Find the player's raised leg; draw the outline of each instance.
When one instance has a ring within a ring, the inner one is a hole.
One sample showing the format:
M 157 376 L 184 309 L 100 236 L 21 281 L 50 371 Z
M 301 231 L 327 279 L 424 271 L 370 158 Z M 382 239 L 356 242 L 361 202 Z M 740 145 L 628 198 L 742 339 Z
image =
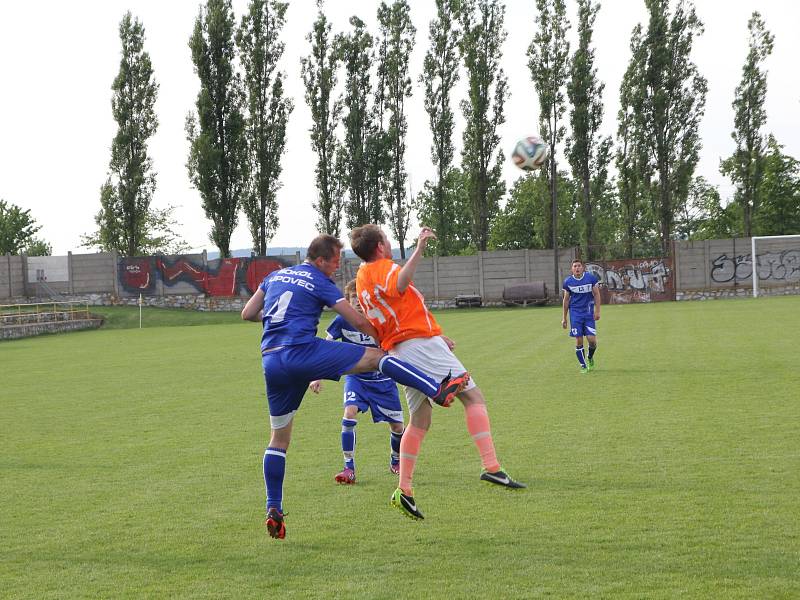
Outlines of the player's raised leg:
M 427 375 L 412 364 L 387 354 L 376 348 L 366 348 L 362 359 L 351 369 L 346 373 L 356 373 L 373 371 L 377 370 L 398 383 L 418 390 L 441 406 L 448 407 L 469 382 L 469 375 L 466 371 L 454 375 L 450 373 L 439 382 Z

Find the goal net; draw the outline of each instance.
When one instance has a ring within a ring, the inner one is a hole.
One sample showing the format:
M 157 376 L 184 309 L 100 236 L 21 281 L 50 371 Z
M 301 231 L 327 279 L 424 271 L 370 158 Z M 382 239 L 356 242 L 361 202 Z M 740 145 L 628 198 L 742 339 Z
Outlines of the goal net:
M 760 280 L 764 282 L 769 281 L 775 283 L 780 282 L 786 284 L 800 283 L 800 235 L 779 235 L 777 236 L 755 236 L 751 238 L 752 283 L 753 287 L 753 297 L 758 297 Z

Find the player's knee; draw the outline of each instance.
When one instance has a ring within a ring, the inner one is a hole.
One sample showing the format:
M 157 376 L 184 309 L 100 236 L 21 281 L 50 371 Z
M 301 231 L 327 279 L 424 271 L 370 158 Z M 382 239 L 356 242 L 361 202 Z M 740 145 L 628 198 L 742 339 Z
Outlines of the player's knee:
M 270 443 L 270 447 L 286 450 L 288 448 L 291 438 L 291 428 L 287 427 L 277 429 L 273 429 L 271 434 Z
M 364 356 L 362 358 L 362 362 L 364 362 L 364 367 L 371 371 L 375 371 L 378 370 L 378 366 L 380 361 L 386 353 L 382 350 L 377 348 L 366 348 Z

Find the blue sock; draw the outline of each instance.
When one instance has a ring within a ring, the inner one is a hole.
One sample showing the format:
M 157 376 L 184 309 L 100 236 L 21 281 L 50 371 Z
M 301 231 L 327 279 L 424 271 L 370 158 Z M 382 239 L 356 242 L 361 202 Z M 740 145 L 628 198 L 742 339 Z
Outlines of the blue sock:
M 596 345 L 591 345 L 590 343 L 588 350 L 588 358 L 591 360 L 593 357 L 596 350 Z
M 378 369 L 381 373 L 389 377 L 399 384 L 408 386 L 416 389 L 430 397 L 436 394 L 439 389 L 439 382 L 429 377 L 412 365 L 389 355 L 385 355 L 379 362 Z
M 576 355 L 579 362 L 581 366 L 585 368 L 586 364 L 584 356 L 584 350 L 583 346 L 578 346 L 580 347 L 576 347 Z
M 341 441 L 344 460 L 344 467 L 355 471 L 354 455 L 356 440 L 355 428 L 358 420 L 342 418 L 342 424 Z
M 263 465 L 264 475 L 267 497 L 266 504 L 267 510 L 276 506 L 282 513 L 282 489 L 285 472 L 286 458 L 286 450 L 280 448 L 268 447 L 264 454 Z
M 391 460 L 391 464 L 396 464 L 399 462 L 400 442 L 401 444 L 402 433 L 397 433 L 391 430 L 390 431 Z

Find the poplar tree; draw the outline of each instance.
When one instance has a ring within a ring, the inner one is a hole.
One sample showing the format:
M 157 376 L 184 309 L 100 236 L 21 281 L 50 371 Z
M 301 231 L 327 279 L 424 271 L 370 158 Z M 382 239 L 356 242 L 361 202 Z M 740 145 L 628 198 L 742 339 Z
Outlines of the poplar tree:
M 460 14 L 462 33 L 459 46 L 466 69 L 468 84 L 468 97 L 460 103 L 466 121 L 463 137 L 462 166 L 467 175 L 472 223 L 472 241 L 477 250 L 484 251 L 488 248 L 490 226 L 499 209 L 499 199 L 505 194 L 505 185 L 501 177 L 503 154 L 498 148 L 500 140 L 498 129 L 505 121 L 504 104 L 508 94 L 507 79 L 501 66 L 502 54 L 502 45 L 507 35 L 503 27 L 505 6 L 497 0 L 464 0 Z
M 594 23 L 600 4 L 592 4 L 591 0 L 578 0 L 578 46 L 570 63 L 570 79 L 567 85 L 567 93 L 572 106 L 570 111 L 571 137 L 567 139 L 566 154 L 579 190 L 583 229 L 583 242 L 588 260 L 594 259 L 598 251 L 598 241 L 596 233 L 597 210 L 600 206 L 601 198 L 605 190 L 611 151 L 611 138 L 600 136 L 599 131 L 603 117 L 602 95 L 605 85 L 598 81 L 594 64 L 595 52 L 591 45 Z
M 391 203 L 389 178 L 392 166 L 388 119 L 389 80 L 388 65 L 389 40 L 388 31 L 379 24 L 381 36 L 373 39 L 373 45 L 375 70 L 374 87 L 369 108 L 364 141 L 365 150 L 364 157 L 364 166 L 366 173 L 366 202 L 368 207 L 372 207 L 372 222 L 385 222 L 384 202 L 388 210 Z
M 338 57 L 344 65 L 346 74 L 344 98 L 345 113 L 344 122 L 345 135 L 341 151 L 346 156 L 346 160 L 336 161 L 344 170 L 340 173 L 347 191 L 347 199 L 344 205 L 347 227 L 351 229 L 366 223 L 378 223 L 383 221 L 379 198 L 374 198 L 369 194 L 368 149 L 369 137 L 375 133 L 369 100 L 372 93 L 370 70 L 374 57 L 373 37 L 366 30 L 365 23 L 355 15 L 349 20 L 352 30 L 349 34 L 337 36 L 337 47 Z
M 408 179 L 405 164 L 406 139 L 408 127 L 406 113 L 406 99 L 412 96 L 412 82 L 409 72 L 409 59 L 413 49 L 416 30 L 411 21 L 409 3 L 405 0 L 396 0 L 389 6 L 384 1 L 380 4 L 377 15 L 381 34 L 385 44 L 381 65 L 383 80 L 381 88 L 385 91 L 385 106 L 388 112 L 388 129 L 386 133 L 386 142 L 389 160 L 388 167 L 388 191 L 385 201 L 390 229 L 394 237 L 398 242 L 401 258 L 405 258 L 405 243 L 410 221 L 410 201 L 407 186 Z
M 668 0 L 646 0 L 649 16 L 648 29 L 633 52 L 639 56 L 641 67 L 633 82 L 637 89 L 632 107 L 633 121 L 649 160 L 649 170 L 653 175 L 650 199 L 658 223 L 661 255 L 669 255 L 676 209 L 685 201 L 698 159 L 701 144 L 698 132 L 700 121 L 704 113 L 707 84 L 690 57 L 694 38 L 704 30 L 690 3 L 679 2 L 671 16 Z
M 145 31 L 140 21 L 127 11 L 119 25 L 121 56 L 119 71 L 112 84 L 112 114 L 119 128 L 112 142 L 108 177 L 101 189 L 101 208 L 94 218 L 98 228 L 94 233 L 83 236 L 83 245 L 96 247 L 106 251 L 115 251 L 124 256 L 133 256 L 164 249 L 164 240 L 153 231 L 153 219 L 160 215 L 168 220 L 171 208 L 161 212 L 152 210 L 150 205 L 156 186 L 156 177 L 148 151 L 148 142 L 157 129 L 158 123 L 154 108 L 158 90 L 150 57 L 144 49 Z
M 454 124 L 454 114 L 451 104 L 451 94 L 459 76 L 458 42 L 460 38 L 458 0 L 436 0 L 437 16 L 429 25 L 429 47 L 423 62 L 423 72 L 419 79 L 424 87 L 424 105 L 427 112 L 432 136 L 431 157 L 436 169 L 436 179 L 432 184 L 425 182 L 430 192 L 423 197 L 429 199 L 430 205 L 422 205 L 422 197 L 417 199 L 420 222 L 429 226 L 437 232 L 437 239 L 427 246 L 443 257 L 454 252 L 454 233 L 453 226 L 455 221 L 449 209 L 452 205 L 446 198 L 446 179 L 454 158 L 453 132 Z M 428 215 L 428 221 L 422 221 L 422 214 Z
M 195 71 L 200 81 L 200 89 L 196 103 L 196 114 L 190 113 L 185 124 L 190 150 L 187 165 L 190 181 L 200 193 L 205 214 L 212 222 L 210 237 L 219 250 L 221 258 L 230 257 L 230 240 L 238 221 L 238 212 L 242 199 L 246 192 L 248 166 L 242 82 L 234 67 L 236 52 L 234 41 L 235 22 L 230 0 L 208 0 L 205 8 L 201 7 L 189 44 Z
M 277 64 L 283 54 L 285 45 L 279 38 L 286 21 L 285 15 L 289 3 L 274 0 L 252 0 L 247 14 L 243 16 L 236 38 L 244 71 L 248 111 L 246 123 L 246 133 L 248 164 L 248 179 L 242 199 L 242 207 L 248 221 L 254 252 L 262 256 L 266 255 L 267 245 L 274 235 L 278 226 L 278 212 L 277 193 L 281 186 L 279 178 L 282 170 L 281 160 L 286 141 L 286 125 L 293 106 L 292 101 L 284 96 L 284 86 L 285 74 L 277 69 Z
M 529 65 L 531 77 L 539 99 L 541 135 L 550 146 L 549 169 L 550 174 L 551 218 L 552 233 L 550 237 L 553 249 L 558 247 L 558 214 L 556 181 L 557 165 L 557 147 L 566 134 L 566 128 L 561 122 L 566 108 L 564 94 L 564 90 L 569 72 L 569 43 L 566 37 L 569 27 L 564 0 L 536 0 L 537 13 L 536 24 L 536 33 L 528 49 Z
M 312 123 L 309 131 L 312 149 L 317 153 L 317 164 L 315 170 L 316 184 L 319 196 L 313 206 L 319 215 L 317 224 L 320 232 L 339 237 L 342 211 L 341 179 L 337 176 L 336 157 L 338 143 L 335 130 L 341 120 L 342 102 L 335 94 L 338 60 L 331 33 L 332 26 L 322 10 L 323 2 L 318 1 L 318 13 L 311 32 L 305 37 L 311 46 L 311 53 L 301 60 L 302 75 L 305 86 L 305 100 L 311 111 Z
M 760 66 L 772 52 L 774 37 L 766 29 L 765 24 L 759 12 L 754 11 L 748 23 L 749 36 L 749 50 L 742 72 L 742 78 L 736 89 L 732 105 L 735 111 L 734 130 L 731 135 L 737 145 L 733 155 L 721 162 L 721 172 L 729 177 L 736 186 L 735 200 L 742 206 L 744 224 L 744 237 L 750 237 L 753 233 L 753 223 L 760 204 L 765 161 L 766 141 L 761 131 L 766 122 L 765 104 L 767 88 L 767 72 Z
M 642 46 L 642 27 L 638 24 L 633 30 L 630 47 L 632 55 L 620 86 L 620 108 L 618 114 L 617 147 L 616 153 L 617 183 L 619 203 L 619 222 L 618 229 L 621 233 L 622 253 L 624 257 L 633 258 L 636 254 L 635 242 L 644 240 L 656 235 L 653 227 L 649 200 L 650 196 L 652 169 L 647 157 L 641 128 L 635 112 L 637 107 L 641 105 L 642 88 L 639 84 L 645 67 Z

